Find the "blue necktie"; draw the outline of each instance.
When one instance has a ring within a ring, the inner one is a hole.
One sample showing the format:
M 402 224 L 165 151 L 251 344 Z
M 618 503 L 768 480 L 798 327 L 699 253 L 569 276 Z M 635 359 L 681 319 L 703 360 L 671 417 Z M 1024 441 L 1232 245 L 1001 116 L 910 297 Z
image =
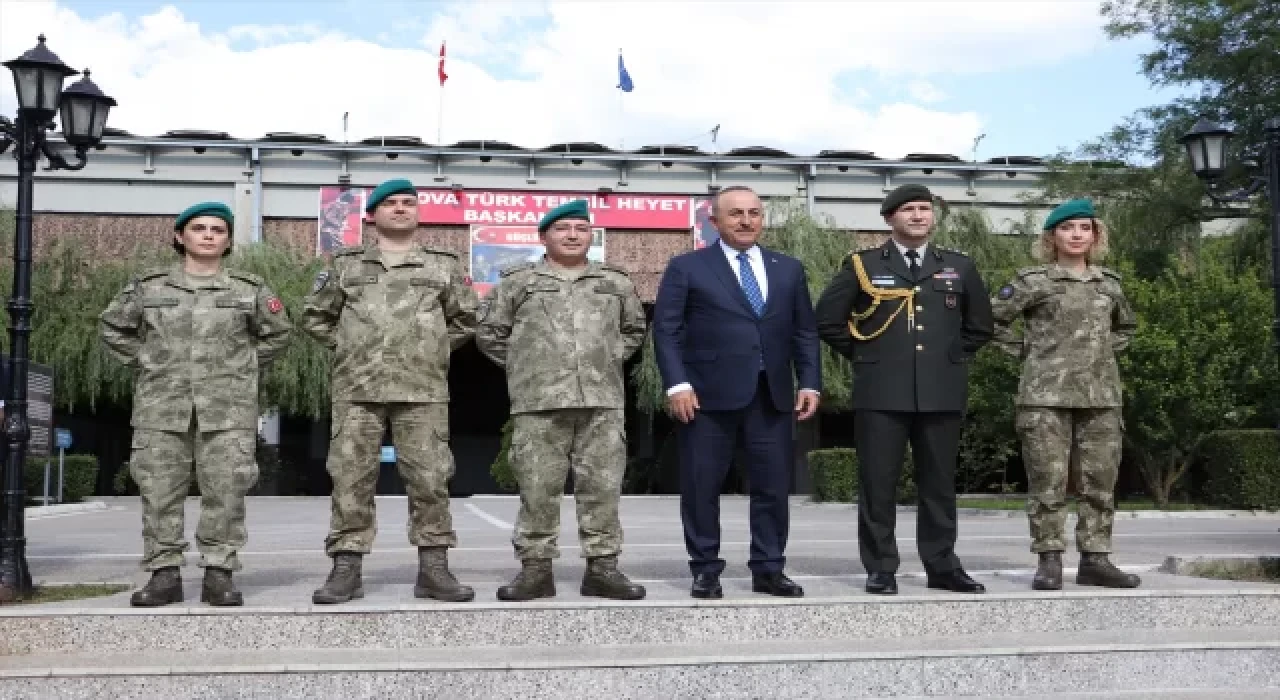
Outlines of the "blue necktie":
M 757 316 L 761 316 L 764 306 L 764 300 L 762 292 L 753 271 L 748 254 L 741 251 L 737 256 L 739 261 L 741 286 L 752 308 Z

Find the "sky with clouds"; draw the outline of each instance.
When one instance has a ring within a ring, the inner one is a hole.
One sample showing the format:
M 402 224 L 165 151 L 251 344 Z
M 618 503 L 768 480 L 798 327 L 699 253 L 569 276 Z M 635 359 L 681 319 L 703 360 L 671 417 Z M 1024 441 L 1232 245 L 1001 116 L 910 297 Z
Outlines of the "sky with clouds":
M 912 152 L 951 153 L 968 159 L 980 134 L 977 156 L 1047 155 L 1098 135 L 1140 107 L 1167 102 L 1175 93 L 1152 89 L 1139 73 L 1138 55 L 1150 48 L 1141 41 L 1108 41 L 1092 0 L 920 0 L 820 2 L 668 2 L 488 0 L 445 2 L 362 0 L 59 0 L 0 0 L 0 58 L 15 58 L 46 33 L 49 47 L 75 69 L 92 68 L 94 82 L 120 102 L 109 124 L 143 136 L 175 129 L 211 129 L 250 139 L 275 131 L 319 133 L 341 141 L 344 111 L 349 113 L 349 139 L 410 134 L 432 143 L 476 139 L 501 140 L 532 148 L 563 141 L 595 141 L 614 148 L 681 142 L 716 151 L 761 144 L 803 155 L 826 149 L 860 149 L 895 158 Z M 616 89 L 619 49 L 635 86 L 629 94 Z M 440 42 L 447 41 L 447 85 L 441 91 L 435 73 Z M 0 88 L 0 114 L 12 114 L 16 103 L 10 80 Z M 714 145 L 709 131 L 720 125 Z

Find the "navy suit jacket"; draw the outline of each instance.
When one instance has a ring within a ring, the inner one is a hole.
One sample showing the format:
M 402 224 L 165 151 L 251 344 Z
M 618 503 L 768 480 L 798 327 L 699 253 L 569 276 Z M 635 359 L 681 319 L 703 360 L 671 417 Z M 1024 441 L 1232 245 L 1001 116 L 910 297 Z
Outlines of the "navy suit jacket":
M 821 390 L 820 346 L 807 281 L 802 264 L 796 259 L 761 247 L 767 279 L 767 301 L 761 317 L 756 317 L 718 241 L 709 247 L 671 258 L 661 280 L 654 307 L 653 339 L 657 363 L 666 389 L 682 383 L 691 384 L 703 411 L 737 410 L 748 406 L 756 392 L 762 357 L 771 399 L 778 411 L 792 412 L 797 388 Z

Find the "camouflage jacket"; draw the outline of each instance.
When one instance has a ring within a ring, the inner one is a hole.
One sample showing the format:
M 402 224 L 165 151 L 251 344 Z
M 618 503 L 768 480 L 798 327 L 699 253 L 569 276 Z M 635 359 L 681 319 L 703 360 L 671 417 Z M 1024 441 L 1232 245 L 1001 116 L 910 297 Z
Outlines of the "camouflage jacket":
M 443 403 L 449 401 L 448 378 L 451 352 L 465 343 L 474 335 L 477 298 L 455 253 L 417 246 L 398 265 L 387 267 L 376 245 L 345 248 L 335 253 L 329 266 L 318 274 L 303 311 L 301 329 L 335 352 L 330 384 L 332 401 Z
M 507 372 L 512 414 L 568 408 L 624 408 L 623 364 L 644 342 L 647 318 L 634 286 L 626 273 L 614 267 L 592 263 L 577 277 L 556 270 L 544 262 L 518 265 L 504 271 L 500 283 L 482 303 L 476 339 L 479 349 Z
M 193 410 L 200 431 L 257 429 L 260 369 L 287 346 L 293 326 L 279 298 L 255 275 L 226 269 L 207 280 L 192 279 L 178 266 L 153 269 L 132 279 L 100 315 L 100 334 L 111 355 L 136 370 L 132 425 L 139 428 L 184 432 L 189 428 Z
M 1082 277 L 1056 265 L 1045 265 L 1021 269 L 1012 283 L 1001 288 L 992 303 L 996 326 L 995 346 L 1024 360 L 1017 400 L 1017 405 L 1083 408 L 1117 407 L 1122 405 L 1122 388 L 1115 354 L 1128 345 L 1136 328 L 1136 318 L 1126 299 L 1117 274 L 1105 268 L 1090 266 Z M 1020 316 L 1025 323 L 1020 337 L 1012 326 Z

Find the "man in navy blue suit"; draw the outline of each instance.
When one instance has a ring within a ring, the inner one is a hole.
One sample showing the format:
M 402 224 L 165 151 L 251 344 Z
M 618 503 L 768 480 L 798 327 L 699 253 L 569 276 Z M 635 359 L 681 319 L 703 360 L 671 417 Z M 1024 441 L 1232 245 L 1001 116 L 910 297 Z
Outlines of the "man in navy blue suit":
M 804 590 L 784 574 L 793 450 L 793 419 L 806 420 L 817 411 L 821 387 L 820 346 L 805 273 L 799 260 L 757 246 L 765 222 L 762 201 L 749 187 L 734 186 L 721 190 L 713 200 L 712 217 L 721 239 L 708 247 L 672 258 L 663 275 L 655 302 L 653 335 L 656 357 L 668 396 L 668 411 L 676 419 L 681 469 L 681 514 L 694 582 L 691 593 L 694 598 L 720 598 L 723 594 L 719 579 L 726 563 L 720 557 L 719 495 L 736 445 L 740 439 L 746 452 L 750 505 L 752 591 L 780 596 L 801 597 Z

